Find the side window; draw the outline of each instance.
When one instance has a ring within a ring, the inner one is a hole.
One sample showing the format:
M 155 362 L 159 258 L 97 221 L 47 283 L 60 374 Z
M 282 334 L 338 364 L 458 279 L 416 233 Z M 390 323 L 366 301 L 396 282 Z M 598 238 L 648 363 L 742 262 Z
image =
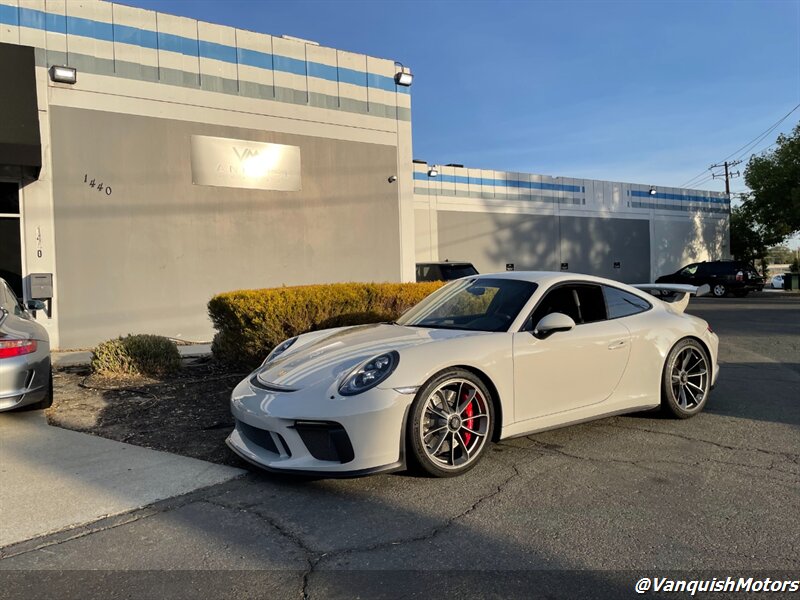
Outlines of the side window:
M 723 274 L 725 270 L 725 266 L 719 263 L 702 263 L 698 271 L 698 275 L 706 277 L 706 276 Z
M 633 294 L 612 287 L 604 286 L 603 289 L 605 295 L 608 312 L 608 318 L 613 319 L 643 312 L 649 309 L 651 306 L 647 301 Z
M 421 282 L 426 281 L 435 281 L 440 279 L 440 272 L 438 266 L 434 265 L 422 265 L 417 267 L 417 280 Z
M 589 323 L 606 319 L 605 301 L 600 286 L 592 285 L 563 285 L 549 291 L 538 305 L 531 317 L 528 328 L 533 329 L 544 316 L 558 311 L 569 316 L 578 324 Z
M 695 275 L 698 269 L 699 264 L 691 264 L 682 269 L 679 274 L 687 277 Z

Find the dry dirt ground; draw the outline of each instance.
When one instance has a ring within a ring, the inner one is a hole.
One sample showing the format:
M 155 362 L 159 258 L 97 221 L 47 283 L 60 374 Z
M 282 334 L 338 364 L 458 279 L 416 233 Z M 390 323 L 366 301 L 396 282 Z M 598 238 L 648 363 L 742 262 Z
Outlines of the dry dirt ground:
M 114 378 L 100 378 L 91 374 L 88 366 L 62 368 L 54 371 L 54 404 L 46 413 L 50 424 L 107 438 L 222 464 L 244 467 L 245 463 L 236 457 L 225 445 L 224 440 L 233 428 L 233 422 L 229 409 L 229 399 L 232 389 L 245 374 L 222 367 L 209 358 L 184 359 L 182 369 L 176 374 L 155 379 L 142 377 Z

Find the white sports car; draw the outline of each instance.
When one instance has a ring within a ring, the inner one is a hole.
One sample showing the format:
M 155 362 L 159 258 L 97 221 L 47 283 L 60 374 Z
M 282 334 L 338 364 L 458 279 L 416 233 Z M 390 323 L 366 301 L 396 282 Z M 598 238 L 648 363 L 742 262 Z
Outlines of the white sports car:
M 633 286 L 591 276 L 545 272 L 512 272 L 469 277 L 451 282 L 415 306 L 396 322 L 315 331 L 287 340 L 274 349 L 262 365 L 235 388 L 230 404 L 237 425 L 226 442 L 242 458 L 270 470 L 332 476 L 355 476 L 416 466 L 431 475 L 446 477 L 463 473 L 477 464 L 490 442 L 612 415 L 661 407 L 678 418 L 688 418 L 701 411 L 718 376 L 718 338 L 704 320 L 684 313 L 690 295 L 707 292 L 707 288 L 668 284 Z M 670 302 L 654 297 L 654 293 L 668 294 Z

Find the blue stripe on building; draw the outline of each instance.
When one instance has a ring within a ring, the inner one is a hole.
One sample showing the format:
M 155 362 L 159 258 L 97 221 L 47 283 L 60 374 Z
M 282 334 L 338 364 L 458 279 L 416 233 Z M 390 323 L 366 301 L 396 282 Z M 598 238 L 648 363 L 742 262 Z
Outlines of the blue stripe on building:
M 636 190 L 631 190 L 630 195 L 632 196 L 653 199 L 671 200 L 680 201 L 697 202 L 716 203 L 727 204 L 728 200 L 724 198 L 717 198 L 702 196 L 697 196 L 657 192 L 656 194 L 652 194 L 648 191 Z
M 252 50 L 128 26 L 113 24 L 77 17 L 60 15 L 31 9 L 0 4 L 0 23 L 15 26 L 73 35 L 111 42 L 125 43 L 151 49 L 158 49 L 196 57 L 208 58 L 225 62 L 308 76 L 393 92 L 410 94 L 410 88 L 396 85 L 393 78 L 359 71 Z
M 558 191 L 577 193 L 582 192 L 582 186 L 566 184 L 558 184 L 512 180 L 480 178 L 472 178 L 465 176 L 457 176 L 440 174 L 436 178 L 432 178 L 423 172 L 414 172 L 414 179 L 424 181 L 434 181 L 438 180 L 450 183 L 459 183 L 473 185 L 482 185 L 489 186 Z

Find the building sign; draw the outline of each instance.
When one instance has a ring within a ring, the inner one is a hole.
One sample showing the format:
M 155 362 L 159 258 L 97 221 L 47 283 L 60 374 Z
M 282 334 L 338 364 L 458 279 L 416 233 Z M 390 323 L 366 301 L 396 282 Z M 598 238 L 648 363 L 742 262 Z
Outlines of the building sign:
M 506 271 L 513 271 L 515 270 L 515 266 L 514 263 L 506 263 Z
M 192 135 L 191 140 L 191 156 L 192 182 L 197 185 L 283 191 L 301 191 L 301 162 L 300 147 L 206 136 Z

